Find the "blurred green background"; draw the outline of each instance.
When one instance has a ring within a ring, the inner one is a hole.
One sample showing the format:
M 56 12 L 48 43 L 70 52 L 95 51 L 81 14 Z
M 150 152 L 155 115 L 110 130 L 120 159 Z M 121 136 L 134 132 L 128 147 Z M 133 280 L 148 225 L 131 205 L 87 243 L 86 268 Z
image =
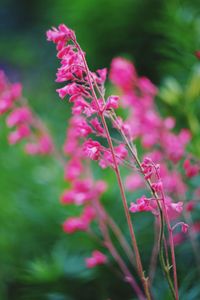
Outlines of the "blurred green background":
M 174 115 L 178 121 L 177 127 L 189 127 L 195 136 L 189 150 L 200 156 L 200 124 L 199 120 L 200 106 L 200 67 L 194 52 L 200 48 L 200 11 L 199 0 L 188 1 L 164 0 L 51 0 L 44 1 L 0 0 L 0 68 L 4 69 L 12 81 L 22 81 L 24 88 L 24 93 L 37 113 L 46 121 L 59 145 L 64 141 L 67 119 L 70 114 L 68 106 L 59 100 L 55 90 L 57 86 L 54 82 L 57 65 L 55 46 L 46 42 L 45 32 L 49 27 L 64 23 L 75 30 L 80 43 L 86 52 L 91 69 L 108 67 L 113 57 L 122 55 L 133 60 L 140 75 L 145 75 L 161 88 L 157 103 L 164 115 Z M 124 283 L 107 268 L 103 267 L 96 270 L 85 270 L 84 259 L 96 245 L 83 234 L 68 236 L 62 233 L 61 223 L 71 213 L 59 204 L 59 195 L 64 187 L 62 167 L 50 158 L 27 157 L 23 155 L 22 146 L 9 147 L 7 143 L 7 129 L 4 124 L 4 117 L 1 117 L 0 124 L 0 299 L 5 300 L 110 300 L 133 300 L 132 293 L 128 286 Z M 181 274 L 180 279 L 184 286 L 181 291 L 182 299 L 200 299 L 200 286 L 198 282 L 194 285 L 195 272 L 184 272 L 195 262 L 187 254 L 191 246 L 187 245 L 177 250 L 179 270 Z M 149 245 L 152 239 L 152 234 L 146 230 L 139 240 L 146 254 L 150 253 Z M 170 298 L 163 280 L 157 280 L 155 284 L 155 292 L 158 296 L 162 293 L 163 300 Z M 118 191 L 114 189 L 104 200 L 109 207 L 112 198 L 116 197 Z M 152 220 L 146 219 L 139 228 L 147 226 Z M 120 215 L 120 208 L 115 208 L 114 214 Z M 122 216 L 119 224 L 123 229 L 124 221 Z M 111 176 L 108 172 L 105 176 L 112 182 Z M 183 265 L 182 260 L 184 256 L 188 256 Z M 162 274 L 158 272 L 157 278 L 162 278 Z

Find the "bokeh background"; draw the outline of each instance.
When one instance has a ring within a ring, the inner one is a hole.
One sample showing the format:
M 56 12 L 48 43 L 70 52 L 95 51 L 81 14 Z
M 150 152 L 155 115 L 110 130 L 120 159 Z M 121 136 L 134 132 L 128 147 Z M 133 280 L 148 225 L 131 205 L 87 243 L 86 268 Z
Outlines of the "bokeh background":
M 108 67 L 113 57 L 121 55 L 134 61 L 139 74 L 149 77 L 160 89 L 157 103 L 163 115 L 174 115 L 177 120 L 177 129 L 182 126 L 190 128 L 194 137 L 189 150 L 200 157 L 200 66 L 194 51 L 200 50 L 200 11 L 199 0 L 73 0 L 36 0 L 32 1 L 20 0 L 0 0 L 0 68 L 4 70 L 12 81 L 19 81 L 23 83 L 24 93 L 37 113 L 46 121 L 59 145 L 64 141 L 67 119 L 70 114 L 68 106 L 60 101 L 55 91 L 57 86 L 54 82 L 56 69 L 58 65 L 54 45 L 47 43 L 45 33 L 51 26 L 64 23 L 75 30 L 80 43 L 86 52 L 89 64 L 92 69 Z M 7 129 L 4 124 L 4 118 L 1 116 L 0 125 L 0 300 L 108 300 L 120 300 L 133 299 L 129 287 L 114 276 L 112 272 L 103 267 L 97 270 L 86 270 L 83 259 L 95 245 L 81 233 L 74 236 L 66 236 L 61 229 L 62 221 L 71 213 L 59 204 L 59 196 L 64 186 L 62 167 L 51 158 L 25 157 L 21 146 L 9 147 L 7 143 Z M 200 286 L 195 271 L 186 272 L 194 263 L 193 258 L 188 255 L 190 246 L 186 245 L 178 251 L 178 263 L 184 288 L 181 292 L 185 300 L 200 299 Z M 162 299 L 171 299 L 162 280 L 158 281 L 156 288 Z M 148 244 L 151 237 L 147 231 L 145 236 L 141 236 L 140 241 L 148 255 L 150 251 Z M 108 207 L 117 192 L 113 186 L 113 193 L 107 194 Z M 115 208 L 114 214 L 120 215 L 119 208 Z M 147 226 L 148 219 L 139 228 Z M 123 219 L 121 225 L 123 229 Z

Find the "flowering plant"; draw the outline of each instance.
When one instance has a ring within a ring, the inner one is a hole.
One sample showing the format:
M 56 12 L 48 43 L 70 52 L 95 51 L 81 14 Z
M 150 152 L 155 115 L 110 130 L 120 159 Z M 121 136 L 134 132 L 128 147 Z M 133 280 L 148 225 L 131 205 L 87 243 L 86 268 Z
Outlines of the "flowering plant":
M 83 231 L 99 242 L 99 249 L 94 249 L 90 257 L 86 258 L 86 265 L 89 269 L 102 264 L 108 264 L 110 254 L 119 266 L 123 279 L 129 283 L 138 299 L 153 299 L 152 285 L 156 267 L 157 255 L 172 294 L 172 298 L 178 300 L 179 296 L 175 250 L 175 246 L 184 241 L 187 231 L 196 252 L 195 231 L 195 224 L 191 224 L 191 212 L 196 205 L 199 194 L 199 189 L 193 191 L 192 200 L 187 202 L 186 192 L 189 187 L 186 180 L 199 174 L 200 166 L 199 161 L 186 151 L 186 147 L 192 137 L 188 129 L 183 129 L 178 133 L 174 133 L 175 119 L 170 117 L 163 119 L 157 110 L 155 104 L 157 89 L 148 78 L 138 76 L 133 64 L 127 60 L 122 58 L 113 59 L 109 76 L 111 81 L 119 91 L 119 96 L 114 95 L 106 96 L 105 83 L 107 76 L 107 69 L 101 69 L 94 72 L 90 71 L 86 60 L 86 56 L 78 43 L 74 32 L 63 24 L 56 28 L 47 31 L 47 39 L 55 43 L 58 51 L 57 56 L 61 61 L 61 66 L 58 70 L 56 80 L 67 84 L 63 87 L 56 89 L 61 99 L 68 97 L 72 107 L 72 116 L 69 121 L 65 141 L 61 152 L 57 148 L 49 131 L 42 121 L 34 114 L 21 94 L 21 86 L 17 84 L 10 84 L 2 71 L 0 78 L 0 114 L 9 113 L 6 122 L 9 127 L 16 127 L 15 131 L 11 132 L 8 138 L 10 144 L 14 144 L 22 140 L 26 140 L 25 153 L 33 155 L 54 155 L 64 166 L 64 178 L 70 186 L 61 194 L 61 203 L 65 205 L 74 205 L 82 208 L 80 215 L 69 217 L 63 224 L 63 230 L 69 234 L 79 231 Z M 115 174 L 131 240 L 130 245 L 115 218 L 108 213 L 101 197 L 109 187 L 105 180 L 97 180 L 93 174 L 93 163 L 97 163 L 101 169 L 111 168 Z M 155 237 L 148 273 L 144 268 L 133 222 L 131 217 L 140 212 L 141 218 L 145 216 L 144 211 L 152 215 L 155 221 L 154 232 Z M 135 200 L 131 194 L 137 190 L 141 192 L 141 196 Z M 114 242 L 113 235 L 123 250 L 123 254 L 119 251 Z M 137 151 L 136 144 L 143 150 L 142 155 Z M 129 203 L 127 194 L 131 195 L 133 201 Z M 126 255 L 131 265 L 126 262 L 124 255 Z M 177 231 L 178 226 L 181 230 Z

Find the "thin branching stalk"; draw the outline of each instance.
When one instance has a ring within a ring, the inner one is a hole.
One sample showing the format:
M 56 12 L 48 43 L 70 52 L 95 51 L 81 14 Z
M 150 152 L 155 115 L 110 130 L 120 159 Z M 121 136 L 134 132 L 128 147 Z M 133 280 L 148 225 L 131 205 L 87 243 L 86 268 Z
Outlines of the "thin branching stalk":
M 104 212 L 101 211 L 101 207 L 98 200 L 93 201 L 95 202 L 98 220 L 99 222 L 99 226 L 104 239 L 104 244 L 108 249 L 115 260 L 118 264 L 124 275 L 125 281 L 127 281 L 131 286 L 136 293 L 138 297 L 139 300 L 145 300 L 145 297 L 142 291 L 137 283 L 123 260 L 113 244 L 106 224 L 106 220 L 103 218 L 105 217 Z
M 126 217 L 131 237 L 133 247 L 136 259 L 136 261 L 138 273 L 142 281 L 147 299 L 150 300 L 151 296 L 149 290 L 149 285 L 148 280 L 149 279 L 144 276 L 143 268 L 139 251 L 133 227 L 130 216 L 125 193 L 121 177 L 119 168 L 117 163 L 113 145 L 112 141 L 105 118 L 99 107 L 98 99 L 95 92 L 90 73 L 84 54 L 79 44 L 75 40 L 75 44 L 80 53 L 82 57 L 85 68 L 86 73 L 88 77 L 88 81 L 90 86 L 91 91 L 97 106 L 99 108 L 99 112 L 100 116 L 105 132 L 109 147 L 112 155 L 114 166 L 114 168 L 119 186 L 123 204 Z

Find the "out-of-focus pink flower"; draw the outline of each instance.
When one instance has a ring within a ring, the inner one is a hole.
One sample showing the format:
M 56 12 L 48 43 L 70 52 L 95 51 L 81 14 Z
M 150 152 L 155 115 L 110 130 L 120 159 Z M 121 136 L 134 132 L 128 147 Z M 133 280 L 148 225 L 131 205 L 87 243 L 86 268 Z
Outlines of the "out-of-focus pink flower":
M 172 197 L 166 196 L 165 199 L 165 205 L 167 210 L 167 214 L 168 214 L 170 220 L 175 220 L 179 217 L 183 210 L 183 202 L 180 202 L 182 201 L 176 203 L 170 198 Z
M 32 119 L 32 114 L 29 108 L 25 106 L 26 107 L 20 107 L 15 109 L 11 112 L 7 118 L 6 122 L 7 122 L 8 127 L 10 127 L 18 125 L 18 124 L 26 122 L 26 123 L 30 123 Z
M 178 136 L 170 132 L 166 133 L 163 137 L 162 143 L 165 148 L 165 150 L 167 153 L 170 159 L 175 163 L 176 163 L 182 158 L 184 154 L 185 148 L 191 137 L 191 135 L 188 130 L 186 130 L 182 129 Z
M 173 235 L 173 237 L 174 245 L 177 246 L 183 243 L 185 239 L 184 240 L 184 235 L 180 232 L 176 233 Z
M 9 95 L 3 95 L 2 97 L 1 95 L 0 102 L 0 115 L 4 114 L 6 112 L 13 107 L 12 106 L 13 103 Z
M 82 171 L 83 171 L 83 167 L 80 159 L 75 157 L 74 156 L 65 166 L 64 175 L 64 179 L 67 180 L 72 181 L 79 177 L 80 176 Z
M 107 183 L 106 182 L 102 180 L 99 180 L 95 182 L 95 191 L 97 195 L 98 196 L 99 196 L 106 191 L 107 187 Z
M 133 174 L 132 174 L 127 177 L 125 183 L 125 187 L 126 185 L 127 190 L 132 191 L 136 190 L 144 186 L 144 181 L 141 176 L 137 173 Z
M 28 143 L 26 144 L 24 149 L 27 154 L 31 155 L 35 155 L 39 153 L 39 148 L 38 144 L 34 143 Z
M 0 93 L 6 89 L 8 83 L 7 80 L 6 76 L 3 70 L 0 70 Z
M 86 264 L 88 268 L 92 268 L 98 265 L 105 264 L 107 261 L 107 259 L 105 255 L 101 252 L 97 250 L 96 250 L 92 252 L 92 256 L 88 258 L 86 258 Z
M 175 203 L 171 203 L 171 208 L 176 211 L 176 212 L 181 213 L 183 209 L 183 202 L 179 202 Z
M 198 234 L 200 231 L 200 222 L 198 221 L 197 221 L 191 225 L 191 231 L 194 233 Z
M 11 85 L 11 96 L 13 101 L 19 99 L 22 95 L 22 87 L 21 83 L 15 83 Z
M 49 135 L 45 134 L 46 135 L 41 136 L 38 142 L 39 150 L 39 154 L 42 154 L 43 155 L 51 153 L 53 150 L 53 143 L 51 137 Z
M 71 234 L 77 231 L 84 231 L 88 229 L 88 224 L 81 219 L 82 218 L 76 217 L 71 217 L 67 219 L 63 224 L 63 228 L 64 232 L 65 232 L 69 234 Z
M 80 179 L 73 182 L 73 186 L 69 189 L 64 191 L 64 192 L 61 197 L 61 202 L 64 204 L 75 203 L 76 205 L 80 205 L 85 203 L 86 202 L 91 200 L 96 196 L 96 192 L 95 185 L 92 181 L 93 180 L 88 179 L 80 180 Z
M 196 206 L 196 201 L 190 201 L 186 203 L 185 206 L 185 210 L 188 212 L 192 212 L 193 211 L 195 206 Z
M 10 145 L 15 144 L 24 138 L 28 137 L 31 133 L 29 126 L 25 125 L 27 124 L 21 124 L 23 125 L 19 125 L 19 127 L 14 131 L 9 134 L 8 139 Z
M 167 117 L 164 121 L 164 126 L 168 129 L 173 129 L 175 125 L 175 123 L 176 123 L 174 118 L 170 117 Z
M 127 60 L 120 57 L 119 57 L 112 60 L 110 74 L 110 79 L 112 82 L 123 90 L 127 91 L 132 89 L 136 80 L 137 80 L 137 76 L 135 68 L 131 62 Z
M 181 231 L 184 233 L 187 233 L 188 231 L 189 225 L 185 223 L 183 223 L 181 227 Z
M 53 144 L 52 140 L 49 135 L 45 134 L 47 135 L 43 135 L 34 143 L 30 143 L 30 142 L 25 145 L 25 152 L 30 155 L 44 155 L 51 154 L 53 150 Z
M 138 85 L 142 93 L 147 94 L 151 94 L 149 95 L 154 96 L 156 95 L 158 90 L 156 86 L 146 77 L 140 77 L 138 80 Z
M 86 206 L 84 209 L 82 216 L 81 215 L 82 221 L 83 219 L 86 223 L 90 224 L 90 222 L 94 220 L 96 216 L 96 212 L 94 208 L 91 206 Z
M 199 171 L 200 173 L 200 167 L 197 165 L 192 165 L 189 159 L 186 159 L 184 162 L 183 167 L 185 171 L 186 175 L 186 176 L 190 178 L 195 176 L 198 175 Z

